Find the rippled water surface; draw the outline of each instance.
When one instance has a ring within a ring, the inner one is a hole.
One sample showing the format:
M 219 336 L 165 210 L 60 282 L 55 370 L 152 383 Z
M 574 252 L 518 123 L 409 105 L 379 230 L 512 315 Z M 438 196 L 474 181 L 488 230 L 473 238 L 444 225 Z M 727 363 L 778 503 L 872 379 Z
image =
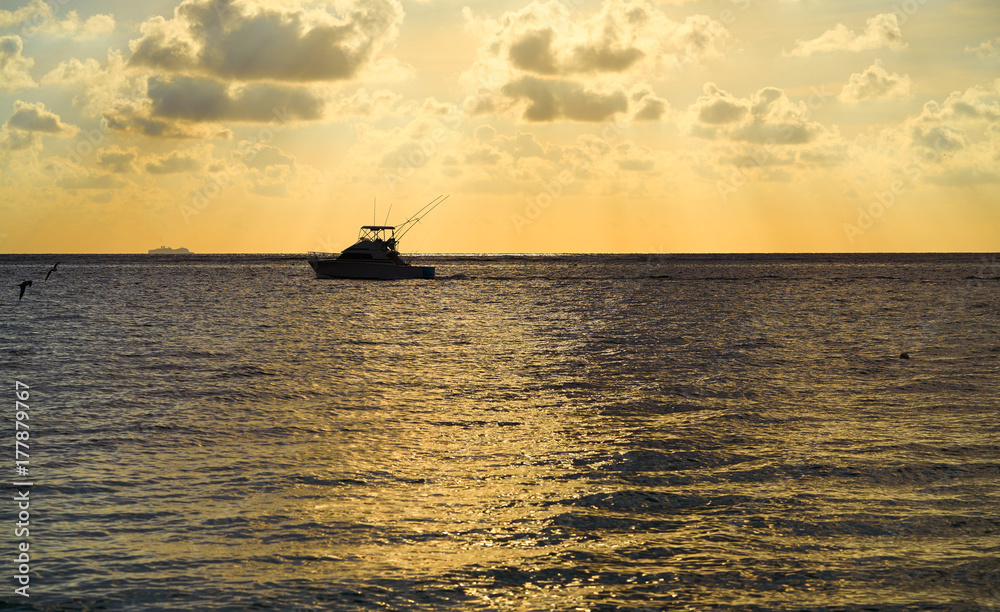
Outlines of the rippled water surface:
M 641 256 L 425 257 L 420 263 L 438 266 L 436 280 L 377 282 L 316 280 L 302 258 L 278 256 L 60 256 L 59 271 L 40 283 L 53 257 L 0 256 L 4 286 L 35 279 L 20 303 L 11 287 L 0 308 L 7 500 L 1 503 L 4 578 L 1 608 L 96 610 L 392 609 L 461 610 L 1000 610 L 1000 267 L 995 257 L 976 255 L 809 256 Z M 14 596 L 13 408 L 15 379 L 31 386 L 31 598 Z

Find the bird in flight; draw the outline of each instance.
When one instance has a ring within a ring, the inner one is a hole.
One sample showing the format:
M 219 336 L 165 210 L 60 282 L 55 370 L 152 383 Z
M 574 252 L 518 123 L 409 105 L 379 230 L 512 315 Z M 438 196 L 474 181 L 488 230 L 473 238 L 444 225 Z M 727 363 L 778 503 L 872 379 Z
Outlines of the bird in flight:
M 48 272 L 44 280 L 48 281 L 47 280 L 52 273 L 57 271 L 57 266 L 58 266 L 60 262 L 57 262 Z
M 31 286 L 32 285 L 32 281 L 28 280 L 29 281 L 24 281 L 19 285 L 20 289 L 19 301 L 23 298 L 26 288 Z

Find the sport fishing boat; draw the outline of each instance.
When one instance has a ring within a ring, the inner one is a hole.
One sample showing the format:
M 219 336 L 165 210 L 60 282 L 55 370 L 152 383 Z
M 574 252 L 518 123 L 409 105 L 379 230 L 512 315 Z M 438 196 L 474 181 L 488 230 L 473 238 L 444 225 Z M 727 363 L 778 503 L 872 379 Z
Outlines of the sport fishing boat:
M 434 278 L 435 268 L 426 266 L 412 266 L 401 258 L 398 249 L 399 241 L 413 225 L 448 197 L 440 196 L 426 205 L 412 217 L 399 226 L 379 225 L 362 226 L 356 243 L 338 254 L 331 253 L 311 252 L 308 261 L 319 279 L 345 278 L 350 279 L 389 279 Z M 402 230 L 397 238 L 396 230 Z

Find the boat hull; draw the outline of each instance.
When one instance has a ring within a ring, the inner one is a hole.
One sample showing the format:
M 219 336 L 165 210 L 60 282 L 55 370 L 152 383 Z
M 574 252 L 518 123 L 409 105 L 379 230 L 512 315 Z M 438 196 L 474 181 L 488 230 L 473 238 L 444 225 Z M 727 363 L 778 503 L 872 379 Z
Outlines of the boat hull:
M 389 262 L 361 262 L 330 259 L 310 259 L 309 264 L 314 269 L 317 278 L 326 279 L 340 278 L 347 279 L 380 279 L 384 280 L 420 278 L 434 278 L 434 267 L 402 265 Z

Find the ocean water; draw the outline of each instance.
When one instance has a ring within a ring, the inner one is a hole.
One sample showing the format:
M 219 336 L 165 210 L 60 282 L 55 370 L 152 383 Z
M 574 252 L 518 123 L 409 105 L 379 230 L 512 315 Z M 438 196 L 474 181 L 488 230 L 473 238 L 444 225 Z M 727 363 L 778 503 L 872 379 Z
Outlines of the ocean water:
M 8 287 L 0 312 L 4 440 L 0 609 L 47 610 L 1000 610 L 1000 265 L 994 255 L 423 256 L 418 263 L 438 266 L 436 280 L 370 282 L 317 280 L 301 256 L 0 256 L 0 276 Z M 15 475 L 15 380 L 29 386 L 30 474 Z M 30 477 L 30 539 L 14 537 L 16 482 Z M 17 543 L 30 541 L 29 599 L 16 594 Z M 15 284 L 35 280 L 19 303 Z M 48 281 L 40 280 L 56 260 L 63 262 Z

